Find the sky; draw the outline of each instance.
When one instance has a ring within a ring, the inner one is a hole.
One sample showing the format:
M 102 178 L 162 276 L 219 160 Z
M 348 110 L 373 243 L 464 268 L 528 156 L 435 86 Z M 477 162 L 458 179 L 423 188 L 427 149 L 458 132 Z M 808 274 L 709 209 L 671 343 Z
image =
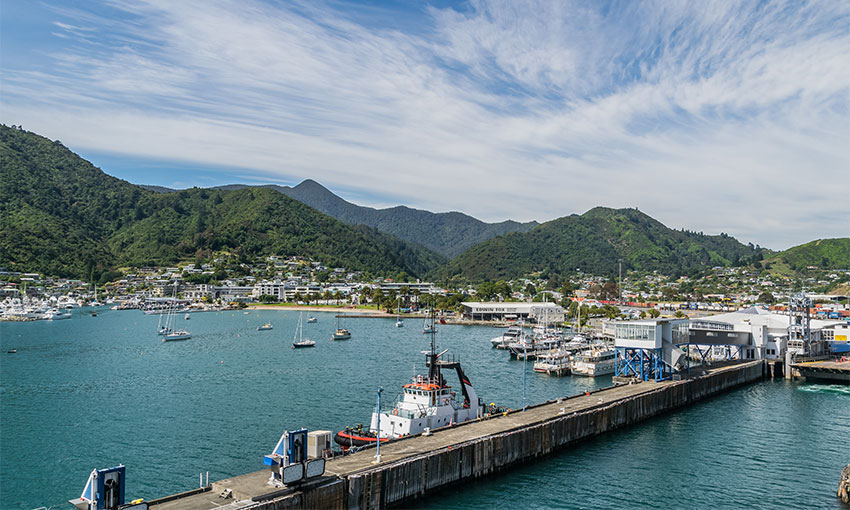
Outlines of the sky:
M 850 236 L 850 3 L 843 1 L 503 1 L 483 2 L 184 0 L 92 1 L 4 0 L 0 5 L 0 121 L 58 140 L 108 173 L 134 183 L 182 188 L 237 183 L 294 185 L 310 177 L 349 201 L 376 208 L 402 204 L 435 212 L 458 210 L 486 221 L 545 221 L 597 207 L 636 207 L 671 227 L 720 234 L 779 250 L 818 238 Z

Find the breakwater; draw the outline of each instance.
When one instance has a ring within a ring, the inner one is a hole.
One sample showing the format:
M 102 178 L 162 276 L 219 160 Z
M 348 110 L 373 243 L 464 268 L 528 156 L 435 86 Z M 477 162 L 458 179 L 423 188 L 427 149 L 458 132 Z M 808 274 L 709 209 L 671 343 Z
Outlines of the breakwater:
M 483 477 L 519 463 L 530 461 L 602 433 L 627 426 L 751 382 L 761 380 L 765 374 L 764 362 L 754 361 L 715 368 L 682 380 L 620 385 L 566 399 L 550 401 L 519 412 L 436 431 L 429 436 L 417 436 L 393 442 L 382 447 L 382 463 L 373 465 L 373 448 L 328 462 L 325 477 L 297 490 L 291 489 L 275 490 L 267 485 L 268 470 L 214 482 L 208 491 L 181 498 L 148 503 L 158 510 L 179 510 L 193 508 L 209 508 L 211 503 L 222 504 L 221 494 L 228 493 L 235 508 L 279 509 L 314 508 L 371 509 L 401 504 L 440 488 L 467 480 Z

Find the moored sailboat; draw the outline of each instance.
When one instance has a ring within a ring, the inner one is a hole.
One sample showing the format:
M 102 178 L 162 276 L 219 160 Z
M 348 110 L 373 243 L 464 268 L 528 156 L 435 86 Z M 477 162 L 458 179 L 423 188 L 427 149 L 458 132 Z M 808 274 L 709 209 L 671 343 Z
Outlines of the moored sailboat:
M 350 330 L 340 326 L 339 318 L 340 320 L 339 314 L 337 317 L 337 327 L 336 331 L 332 335 L 331 340 L 347 340 L 351 338 L 351 334 Z
M 294 340 L 292 346 L 293 349 L 300 348 L 314 347 L 316 344 L 316 342 L 312 340 L 303 338 L 303 311 L 299 315 L 299 321 L 296 330 Z

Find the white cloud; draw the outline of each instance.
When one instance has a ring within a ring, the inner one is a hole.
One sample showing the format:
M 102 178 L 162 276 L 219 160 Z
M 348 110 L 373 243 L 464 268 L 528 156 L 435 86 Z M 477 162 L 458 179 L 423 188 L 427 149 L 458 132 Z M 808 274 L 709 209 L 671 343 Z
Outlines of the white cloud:
M 562 2 L 474 2 L 465 10 L 429 9 L 426 28 L 415 34 L 355 24 L 342 12 L 318 4 L 270 5 L 258 2 L 152 2 L 116 5 L 128 20 L 103 19 L 88 12 L 62 10 L 53 24 L 80 42 L 57 51 L 53 73 L 4 68 L 2 105 L 4 120 L 61 140 L 73 148 L 253 169 L 257 179 L 292 182 L 311 177 L 332 189 L 348 189 L 350 196 L 398 197 L 398 203 L 433 210 L 460 210 L 487 220 L 545 220 L 602 205 L 639 207 L 670 226 L 725 233 L 778 249 L 820 237 L 850 235 L 850 118 L 848 114 L 848 7 L 840 2 L 802 4 L 774 2 L 761 6 L 732 2 L 591 4 Z M 92 26 L 102 38 L 92 44 Z

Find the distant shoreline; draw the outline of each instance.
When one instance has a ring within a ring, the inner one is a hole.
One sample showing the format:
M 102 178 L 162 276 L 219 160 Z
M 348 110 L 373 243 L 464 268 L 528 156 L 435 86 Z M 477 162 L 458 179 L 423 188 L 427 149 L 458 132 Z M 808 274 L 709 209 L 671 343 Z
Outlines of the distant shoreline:
M 299 311 L 324 312 L 339 312 L 355 314 L 367 314 L 391 317 L 395 315 L 389 314 L 381 310 L 362 308 L 357 308 L 341 306 L 337 307 L 333 306 L 305 306 L 283 305 L 248 305 L 247 309 L 256 310 L 276 310 Z

